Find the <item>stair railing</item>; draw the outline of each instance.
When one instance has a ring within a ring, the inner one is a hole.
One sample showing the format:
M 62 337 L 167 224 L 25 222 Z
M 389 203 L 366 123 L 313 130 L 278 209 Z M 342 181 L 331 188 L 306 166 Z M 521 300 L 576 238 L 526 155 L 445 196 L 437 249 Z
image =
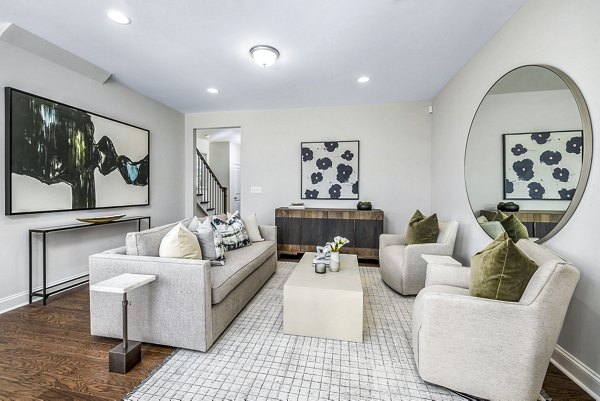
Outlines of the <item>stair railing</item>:
M 206 213 L 223 214 L 227 212 L 227 188 L 222 185 L 198 149 L 196 149 L 197 161 L 196 194 L 197 200 L 202 206 Z

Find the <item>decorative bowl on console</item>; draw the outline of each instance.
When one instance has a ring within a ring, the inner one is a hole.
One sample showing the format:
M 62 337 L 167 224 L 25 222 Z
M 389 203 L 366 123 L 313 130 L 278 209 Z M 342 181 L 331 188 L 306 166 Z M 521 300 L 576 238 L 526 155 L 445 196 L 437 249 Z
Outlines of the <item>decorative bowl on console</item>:
M 360 201 L 357 205 L 357 210 L 372 210 L 372 206 L 371 202 L 367 202 Z
M 497 205 L 497 209 L 500 211 L 511 212 L 518 212 L 520 207 L 519 206 L 519 205 L 513 202 L 501 202 Z

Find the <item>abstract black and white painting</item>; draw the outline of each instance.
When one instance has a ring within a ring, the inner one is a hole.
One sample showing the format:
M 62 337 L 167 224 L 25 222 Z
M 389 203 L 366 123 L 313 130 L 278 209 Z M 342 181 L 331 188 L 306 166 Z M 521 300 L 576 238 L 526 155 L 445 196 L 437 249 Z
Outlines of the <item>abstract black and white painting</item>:
M 583 140 L 582 131 L 578 130 L 571 131 L 541 132 L 503 135 L 504 147 L 504 199 L 521 200 L 572 200 L 581 174 L 583 155 Z
M 359 141 L 335 141 L 331 142 L 301 142 L 301 199 L 359 199 Z
M 6 194 L 5 211 L 7 215 L 17 214 L 147 205 L 149 204 L 149 131 L 51 100 L 11 88 L 5 88 L 6 112 Z

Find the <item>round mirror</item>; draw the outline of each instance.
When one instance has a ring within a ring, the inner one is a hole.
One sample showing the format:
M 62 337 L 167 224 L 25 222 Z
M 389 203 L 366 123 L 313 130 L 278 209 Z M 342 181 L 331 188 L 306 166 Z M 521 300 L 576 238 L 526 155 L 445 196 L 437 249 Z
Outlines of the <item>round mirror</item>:
M 589 113 L 580 91 L 571 79 L 561 71 L 552 67 L 531 65 L 512 70 L 497 81 L 483 99 L 474 117 L 468 137 L 465 156 L 465 174 L 466 188 L 471 208 L 481 227 L 493 238 L 505 232 L 512 236 L 516 231 L 517 239 L 526 238 L 539 242 L 549 239 L 564 226 L 575 210 L 582 196 L 588 179 L 592 156 L 592 134 Z

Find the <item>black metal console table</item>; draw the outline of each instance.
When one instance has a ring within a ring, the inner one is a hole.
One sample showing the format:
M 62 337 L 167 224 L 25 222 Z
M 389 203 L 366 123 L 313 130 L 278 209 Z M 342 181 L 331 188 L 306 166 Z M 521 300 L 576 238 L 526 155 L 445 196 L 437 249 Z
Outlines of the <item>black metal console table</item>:
M 31 305 L 33 297 L 41 297 L 43 301 L 43 305 L 46 305 L 49 296 L 66 290 L 85 283 L 89 281 L 89 274 L 60 282 L 51 286 L 47 286 L 47 276 L 46 239 L 48 233 L 62 231 L 115 224 L 134 221 L 138 221 L 138 231 L 141 231 L 141 224 L 142 220 L 147 220 L 149 229 L 151 225 L 151 216 L 132 216 L 122 218 L 114 221 L 103 223 L 78 223 L 41 228 L 29 229 L 29 302 Z M 42 234 L 42 255 L 43 283 L 41 291 L 33 291 L 33 285 L 32 240 L 34 234 Z M 66 286 L 63 285 L 73 283 Z

